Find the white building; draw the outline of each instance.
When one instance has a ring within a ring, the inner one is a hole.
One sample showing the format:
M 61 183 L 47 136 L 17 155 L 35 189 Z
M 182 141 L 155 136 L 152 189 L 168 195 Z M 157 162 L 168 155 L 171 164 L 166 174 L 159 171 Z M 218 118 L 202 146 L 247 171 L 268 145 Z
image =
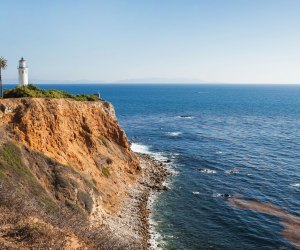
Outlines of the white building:
M 20 86 L 24 86 L 28 85 L 28 72 L 27 61 L 22 57 L 20 61 L 19 62 L 18 72 L 19 74 L 19 84 Z

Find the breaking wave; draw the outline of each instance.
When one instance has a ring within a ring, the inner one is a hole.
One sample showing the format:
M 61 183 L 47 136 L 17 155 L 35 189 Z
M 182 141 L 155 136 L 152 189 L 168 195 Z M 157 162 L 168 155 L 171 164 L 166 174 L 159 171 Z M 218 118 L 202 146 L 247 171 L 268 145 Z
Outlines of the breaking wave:
M 166 132 L 167 135 L 174 137 L 178 136 L 182 134 L 182 132 Z
M 218 172 L 215 170 L 206 168 L 203 168 L 199 169 L 200 174 L 201 173 L 211 174 L 215 174 Z
M 131 150 L 136 153 L 138 153 L 147 154 L 151 156 L 157 160 L 162 161 L 164 162 L 168 160 L 168 159 L 163 153 L 159 152 L 152 152 L 150 149 L 150 147 L 142 144 L 136 143 L 132 143 L 131 146 Z
M 293 184 L 288 185 L 291 187 L 300 188 L 300 183 L 297 183 Z
M 187 119 L 194 119 L 195 117 L 194 116 L 186 115 L 178 115 L 180 116 L 176 116 L 176 118 Z

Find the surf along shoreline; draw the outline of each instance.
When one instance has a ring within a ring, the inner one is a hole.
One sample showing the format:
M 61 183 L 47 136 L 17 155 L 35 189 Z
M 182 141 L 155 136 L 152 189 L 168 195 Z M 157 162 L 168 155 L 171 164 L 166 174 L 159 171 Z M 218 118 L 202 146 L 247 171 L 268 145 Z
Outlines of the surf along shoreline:
M 150 218 L 152 210 L 153 201 L 151 198 L 160 192 L 169 190 L 165 183 L 166 181 L 171 174 L 163 160 L 156 159 L 151 153 L 143 152 L 142 153 L 133 151 L 138 158 L 140 163 L 141 175 L 136 183 L 129 186 L 127 195 L 120 209 L 116 215 L 107 218 L 106 223 L 112 231 L 114 231 L 125 245 L 127 245 L 126 249 L 160 249 L 159 244 L 155 239 L 155 234 L 154 229 L 150 224 Z
M 144 249 L 159 249 L 159 244 L 155 241 L 153 229 L 150 225 L 150 216 L 153 208 L 152 205 L 154 204 L 150 204 L 152 195 L 157 195 L 159 192 L 168 190 L 168 187 L 164 184 L 170 174 L 166 166 L 163 162 L 156 159 L 152 156 L 147 154 L 135 153 L 138 157 L 140 161 L 143 170 L 144 170 L 142 178 L 139 183 L 144 186 L 144 190 L 142 194 L 139 206 L 139 212 L 142 223 L 141 228 L 141 232 L 143 237 L 143 241 Z

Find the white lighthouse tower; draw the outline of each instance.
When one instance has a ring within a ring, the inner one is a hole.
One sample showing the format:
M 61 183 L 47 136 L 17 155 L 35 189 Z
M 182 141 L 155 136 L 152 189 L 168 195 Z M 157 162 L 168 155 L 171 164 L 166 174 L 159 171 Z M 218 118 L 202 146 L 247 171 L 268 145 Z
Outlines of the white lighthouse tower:
M 20 86 L 24 86 L 28 85 L 28 72 L 27 61 L 22 57 L 20 61 L 19 62 L 18 72 L 19 74 L 19 84 Z

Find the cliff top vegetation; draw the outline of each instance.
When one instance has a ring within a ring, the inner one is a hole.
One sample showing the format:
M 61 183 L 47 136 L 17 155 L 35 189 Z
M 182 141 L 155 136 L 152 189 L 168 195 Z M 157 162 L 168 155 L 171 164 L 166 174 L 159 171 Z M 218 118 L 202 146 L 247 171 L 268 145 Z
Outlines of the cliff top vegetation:
M 64 91 L 52 89 L 48 90 L 41 89 L 36 86 L 32 84 L 30 84 L 26 86 L 18 86 L 13 89 L 8 89 L 4 91 L 4 98 L 20 98 L 24 97 L 41 98 L 68 98 L 73 99 L 77 101 L 98 101 L 99 99 L 97 95 L 91 94 L 83 94 L 75 95 Z

